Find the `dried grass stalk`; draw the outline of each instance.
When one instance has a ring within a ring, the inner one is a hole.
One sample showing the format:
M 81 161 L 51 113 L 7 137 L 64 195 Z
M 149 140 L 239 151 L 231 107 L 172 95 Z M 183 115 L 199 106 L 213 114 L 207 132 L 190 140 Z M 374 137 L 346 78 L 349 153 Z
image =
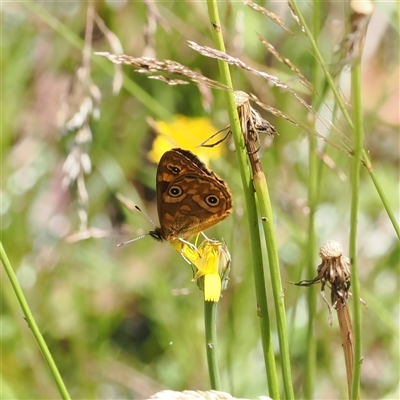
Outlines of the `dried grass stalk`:
M 249 66 L 239 59 L 231 56 L 226 53 L 220 51 L 206 46 L 202 46 L 192 41 L 188 41 L 190 47 L 204 56 L 216 59 L 227 62 L 228 64 L 233 65 L 250 72 L 267 80 L 273 85 L 278 87 L 288 92 L 301 104 L 309 111 L 314 115 L 317 115 L 316 111 L 299 96 L 287 85 L 276 77 L 265 72 L 257 70 Z
M 253 1 L 251 0 L 244 0 L 244 3 L 248 6 L 254 10 L 263 14 L 269 18 L 272 21 L 278 25 L 286 31 L 292 35 L 294 35 L 292 31 L 288 28 L 280 17 L 261 6 L 257 4 L 253 3 Z
M 154 58 L 144 57 L 136 58 L 128 55 L 120 54 L 111 54 L 107 52 L 98 52 L 94 54 L 107 58 L 107 59 L 116 64 L 131 65 L 138 73 L 165 73 L 186 78 L 195 83 L 200 85 L 204 85 L 212 88 L 230 90 L 227 86 L 206 77 L 200 73 L 192 70 L 186 66 L 171 60 L 158 60 Z M 173 79 L 159 75 L 153 75 L 151 79 L 158 79 L 170 85 L 187 84 L 187 81 Z
M 150 79 L 157 79 L 169 85 L 178 85 L 187 84 L 191 81 L 200 87 L 207 88 L 225 90 L 232 90 L 232 89 L 197 72 L 177 62 L 169 60 L 158 60 L 153 58 L 143 57 L 136 58 L 128 55 L 120 54 L 111 54 L 107 52 L 94 53 L 96 54 L 105 57 L 114 63 L 128 65 L 132 66 L 136 72 L 140 73 L 151 74 Z M 318 119 L 324 124 L 327 129 L 339 133 L 342 143 L 345 147 L 343 148 L 333 143 L 310 127 L 309 124 L 304 124 L 294 120 L 284 113 L 277 109 L 262 102 L 253 94 L 248 94 L 248 99 L 254 102 L 267 111 L 279 118 L 283 119 L 326 142 L 339 150 L 350 154 L 349 147 L 346 143 L 347 138 L 329 121 L 319 116 L 316 111 L 295 93 L 286 85 L 277 78 L 264 72 L 253 69 L 238 59 L 208 47 L 200 46 L 193 42 L 189 42 L 189 45 L 198 51 L 213 58 L 221 59 L 231 64 L 236 65 L 268 80 L 278 86 L 291 93 L 300 103 L 304 105 L 314 118 Z M 256 126 L 259 125 L 257 130 L 260 134 L 263 130 L 268 134 L 274 133 L 274 129 L 269 123 L 263 127 L 257 123 L 260 119 L 252 111 Z M 226 136 L 230 134 L 229 126 L 215 134 L 215 136 L 221 132 L 226 131 Z M 213 146 L 226 139 L 225 138 L 210 145 Z M 177 76 L 188 80 L 179 79 L 175 79 L 174 76 Z M 208 143 L 203 143 L 199 146 L 206 145 Z M 173 77 L 165 75 L 173 75 Z
M 104 22 L 96 12 L 94 14 L 94 19 L 99 29 L 104 35 L 113 52 L 118 54 L 123 52 L 122 45 L 117 35 L 110 30 L 108 28 Z M 114 68 L 115 71 L 113 81 L 113 94 L 116 95 L 118 94 L 122 86 L 122 79 L 123 77 L 121 67 L 115 63 Z
M 347 305 L 343 303 L 343 299 L 339 298 L 335 301 L 337 301 L 337 313 L 340 330 L 341 334 L 341 338 L 342 344 L 346 367 L 346 371 L 349 399 L 351 395 L 352 378 L 354 367 L 354 337 L 352 324 L 350 314 Z
M 315 92 L 313 85 L 306 78 L 300 71 L 289 59 L 282 56 L 279 53 L 272 44 L 269 43 L 261 34 L 257 33 L 259 39 L 271 53 L 279 61 L 290 68 L 295 74 L 297 74 L 300 79 L 301 83 L 308 89 L 313 92 Z

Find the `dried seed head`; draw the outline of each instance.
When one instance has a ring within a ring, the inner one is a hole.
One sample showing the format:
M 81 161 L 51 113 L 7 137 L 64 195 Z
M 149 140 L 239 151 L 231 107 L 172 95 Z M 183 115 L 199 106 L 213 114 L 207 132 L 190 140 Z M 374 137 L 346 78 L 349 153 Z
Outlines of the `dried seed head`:
M 234 91 L 235 104 L 237 108 L 239 118 L 242 132 L 244 136 L 248 152 L 251 156 L 253 153 L 256 163 L 260 160 L 256 154 L 258 152 L 260 145 L 259 134 L 265 134 L 273 137 L 277 132 L 273 125 L 263 118 L 258 111 L 251 106 L 249 99 L 250 99 L 250 95 L 242 91 Z M 228 127 L 221 130 L 212 135 L 205 141 L 201 143 L 198 147 L 213 147 L 222 142 L 232 133 L 229 125 Z M 225 136 L 216 142 L 210 143 L 210 140 L 222 132 L 226 132 Z
M 248 94 L 242 91 L 234 91 L 234 96 L 236 107 L 240 107 L 241 106 L 245 103 L 249 101 L 249 97 Z
M 350 277 L 351 273 L 350 268 L 350 261 L 347 257 L 343 256 L 342 246 L 337 241 L 327 241 L 320 247 L 319 254 L 322 260 L 321 264 L 317 267 L 317 276 L 311 280 L 303 280 L 297 283 L 291 282 L 299 286 L 310 286 L 316 283 L 321 283 L 321 294 L 325 303 L 327 304 L 329 311 L 328 321 L 331 326 L 332 322 L 332 310 L 335 309 L 338 311 L 342 308 L 346 306 L 349 298 L 352 295 L 350 291 Z M 331 288 L 331 303 L 330 305 L 325 295 L 325 285 Z M 364 301 L 360 298 L 362 304 L 366 305 Z
M 339 243 L 335 241 L 329 240 L 322 245 L 319 250 L 319 255 L 322 260 L 327 259 L 337 258 L 341 256 L 342 256 L 343 251 L 342 247 Z
M 234 95 L 236 107 L 237 107 L 243 133 L 247 141 L 249 139 L 258 142 L 259 140 L 259 133 L 269 135 L 273 137 L 277 132 L 273 126 L 261 116 L 259 112 L 252 107 L 251 106 L 249 101 L 250 97 L 248 94 L 242 91 L 234 91 Z
M 332 321 L 332 309 L 339 309 L 347 304 L 348 299 L 351 294 L 349 290 L 350 288 L 350 267 L 348 258 L 344 257 L 342 246 L 338 242 L 330 240 L 324 243 L 319 250 L 319 255 L 322 260 L 321 264 L 317 267 L 317 276 L 311 280 L 304 280 L 294 284 L 304 286 L 309 286 L 316 283 L 321 283 L 321 294 L 325 303 L 327 304 L 329 311 L 329 315 L 328 319 L 331 326 Z M 325 296 L 325 285 L 331 288 L 331 303 L 330 305 Z
M 322 263 L 318 267 L 317 271 L 322 281 L 326 281 L 332 285 L 332 288 L 349 283 L 350 277 L 350 271 L 348 259 L 342 256 L 343 252 L 342 247 L 337 241 L 326 241 L 321 247 L 319 251 L 319 255 L 322 259 Z

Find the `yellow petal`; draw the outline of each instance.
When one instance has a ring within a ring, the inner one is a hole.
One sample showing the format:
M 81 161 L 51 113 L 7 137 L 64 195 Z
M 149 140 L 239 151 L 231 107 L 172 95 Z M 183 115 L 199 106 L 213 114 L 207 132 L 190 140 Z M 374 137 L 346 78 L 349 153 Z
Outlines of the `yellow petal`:
M 198 145 L 214 134 L 217 130 L 208 118 L 202 117 L 188 117 L 181 115 L 176 115 L 174 120 L 171 122 L 159 121 L 155 121 L 156 127 L 160 134 L 154 140 L 152 149 L 149 153 L 148 158 L 157 164 L 162 154 L 174 147 L 179 147 L 193 151 L 204 162 L 208 164 L 209 160 L 220 158 L 224 150 L 224 146 L 216 146 L 212 148 L 197 148 Z
M 206 274 L 204 280 L 205 278 L 204 285 L 204 291 L 205 301 L 209 301 L 218 302 L 220 298 L 221 292 L 221 279 L 219 275 L 217 274 Z
M 174 250 L 177 250 L 180 254 L 183 250 L 183 243 L 179 242 L 170 242 L 170 245 L 176 249 Z
M 180 250 L 178 250 L 183 256 L 186 260 L 190 261 L 192 264 L 196 265 L 197 262 L 200 256 L 198 250 L 185 244 L 181 244 L 181 246 Z
M 205 274 L 206 273 L 202 270 L 198 270 L 192 280 L 193 282 L 197 280 L 199 278 Z

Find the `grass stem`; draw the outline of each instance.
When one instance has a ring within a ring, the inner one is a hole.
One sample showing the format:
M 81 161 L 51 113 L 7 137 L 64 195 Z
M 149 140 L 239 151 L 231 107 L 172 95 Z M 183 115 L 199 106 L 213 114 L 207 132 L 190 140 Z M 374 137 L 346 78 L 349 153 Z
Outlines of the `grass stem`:
M 317 153 L 317 138 L 313 135 L 309 135 L 309 168 L 308 191 L 308 205 L 309 209 L 308 232 L 307 255 L 307 276 L 314 276 L 316 265 L 315 260 L 316 248 L 315 215 L 317 206 L 318 188 L 318 167 L 319 161 Z M 306 345 L 307 350 L 304 380 L 304 399 L 310 399 L 314 398 L 314 392 L 316 368 L 316 342 L 314 332 L 314 321 L 317 307 L 316 290 L 312 287 L 307 292 L 307 298 L 308 316 Z M 313 21 L 313 34 L 316 39 L 318 37 L 321 29 L 321 1 L 314 0 Z M 320 68 L 316 58 L 314 58 L 312 73 L 312 83 L 317 92 L 321 82 L 320 75 Z M 314 92 L 312 102 L 314 108 L 320 101 Z
M 241 130 L 233 92 L 226 92 L 226 98 L 227 106 L 233 138 L 235 144 L 238 166 L 241 176 L 244 192 L 249 225 L 250 238 L 252 249 L 254 275 L 256 286 L 257 314 L 260 318 L 260 326 L 262 343 L 268 383 L 269 395 L 275 400 L 279 399 L 279 387 L 272 343 L 265 283 L 264 268 L 261 247 L 259 229 L 259 222 L 252 178 L 247 156 L 243 135 Z M 217 5 L 216 0 L 207 0 L 209 16 L 212 27 L 212 32 L 215 48 L 221 51 L 225 51 L 225 47 L 222 34 Z M 232 88 L 232 83 L 228 64 L 219 60 L 218 61 L 221 77 L 221 82 L 227 86 Z
M 286 399 L 294 399 L 291 371 L 289 347 L 284 300 L 284 294 L 282 286 L 279 265 L 279 261 L 272 209 L 268 189 L 266 178 L 262 171 L 254 175 L 254 186 L 256 191 L 260 212 L 263 221 L 264 235 L 266 244 L 270 269 L 271 282 L 273 293 L 276 317 L 282 367 L 282 371 L 284 390 Z
M 363 145 L 364 139 L 363 120 L 361 96 L 361 56 L 358 60 L 352 67 L 351 74 L 351 83 L 354 129 L 354 155 L 352 160 L 351 183 L 351 199 L 350 222 L 350 238 L 349 249 L 351 264 L 351 272 L 352 290 L 354 298 L 354 335 L 355 339 L 354 348 L 354 359 L 355 359 L 352 384 L 351 399 L 359 399 L 359 390 L 361 370 L 362 346 L 362 327 L 360 295 L 360 289 L 358 271 L 357 238 L 359 199 L 360 175 L 360 170 Z
M 2 243 L 0 241 L 0 258 L 7 274 L 25 317 L 26 320 L 36 340 L 43 355 L 45 361 L 55 382 L 61 396 L 65 400 L 69 400 L 70 397 L 60 374 L 52 356 L 31 312 L 22 290 L 12 267 L 10 263 Z

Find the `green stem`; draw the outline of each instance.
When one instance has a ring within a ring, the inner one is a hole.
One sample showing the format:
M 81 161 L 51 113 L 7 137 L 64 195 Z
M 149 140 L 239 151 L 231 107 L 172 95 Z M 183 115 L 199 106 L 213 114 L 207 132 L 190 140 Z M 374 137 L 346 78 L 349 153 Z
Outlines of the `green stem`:
M 276 369 L 269 318 L 263 262 L 261 247 L 259 227 L 259 221 L 254 193 L 254 189 L 243 136 L 240 126 L 236 107 L 233 92 L 226 92 L 226 101 L 238 162 L 238 167 L 240 171 L 244 192 L 248 218 L 253 260 L 254 276 L 256 289 L 257 309 L 257 314 L 260 318 L 260 323 L 261 337 L 264 355 L 264 359 L 268 384 L 269 394 L 274 400 L 279 400 L 279 387 Z M 224 43 L 222 34 L 217 5 L 215 0 L 208 0 L 207 3 L 210 20 L 213 26 L 212 31 L 215 46 L 217 50 L 225 51 Z M 232 83 L 228 64 L 219 60 L 218 61 L 221 77 L 221 82 L 232 89 Z
M 340 95 L 339 91 L 331 74 L 320 52 L 316 42 L 299 8 L 296 0 L 290 0 L 291 3 L 298 17 L 306 35 L 313 49 L 313 53 L 320 65 L 324 73 L 325 77 L 338 105 L 351 129 L 354 130 L 353 122 L 347 110 L 344 102 Z M 373 168 L 367 153 L 362 147 L 360 161 L 362 160 L 374 184 L 383 205 L 393 226 L 398 237 L 400 238 L 400 228 L 399 224 L 379 182 L 374 175 Z
M 211 389 L 216 390 L 221 390 L 221 385 L 220 376 L 217 357 L 217 339 L 216 326 L 217 302 L 204 301 L 204 306 L 205 333 L 206 345 L 206 351 L 208 367 Z
M 316 313 L 316 291 L 314 287 L 310 287 L 307 291 L 308 320 L 307 329 L 307 355 L 305 369 L 304 394 L 304 399 L 310 399 L 314 398 L 314 390 L 316 370 L 316 339 L 314 333 L 314 321 Z M 308 232 L 307 259 L 307 276 L 312 277 L 315 273 L 316 266 L 315 261 L 316 240 L 315 229 L 315 219 L 316 203 L 314 200 L 317 189 L 314 185 L 318 171 L 314 158 L 316 157 L 314 140 L 310 137 L 309 150 L 310 151 L 309 158 L 310 165 L 309 168 L 309 208 L 310 210 Z
M 70 399 L 70 397 L 59 372 L 48 348 L 42 336 L 31 312 L 25 298 L 16 276 L 1 242 L 0 243 L 0 258 L 14 290 L 23 312 L 26 320 L 38 344 L 40 349 L 54 379 L 60 394 L 63 399 Z
M 358 271 L 357 244 L 357 235 L 359 200 L 360 170 L 363 145 L 364 138 L 361 96 L 361 56 L 358 60 L 352 67 L 351 74 L 352 99 L 354 128 L 354 155 L 352 160 L 351 189 L 351 204 L 350 227 L 350 241 L 349 248 L 351 263 L 351 274 L 352 290 L 354 298 L 354 340 L 355 344 L 354 351 L 354 368 L 351 394 L 351 399 L 359 399 L 359 390 L 361 370 L 362 344 L 362 328 L 360 296 L 360 291 Z
M 261 242 L 257 211 L 257 207 L 254 195 L 253 186 L 246 192 L 246 197 L 247 211 L 249 223 L 250 237 L 253 259 L 253 268 L 257 306 L 257 314 L 259 318 L 261 338 L 266 369 L 268 388 L 270 397 L 276 400 L 280 400 L 279 386 L 276 368 L 274 351 L 272 341 L 271 329 L 267 296 L 263 257 L 262 253 Z
M 376 189 L 381 200 L 384 205 L 386 211 L 399 239 L 400 239 L 400 229 L 399 224 L 393 211 L 389 204 L 389 202 L 373 170 L 372 169 L 372 165 L 368 171 L 370 176 Z M 364 156 L 365 150 L 363 149 L 362 148 L 363 158 L 365 158 Z
M 316 152 L 317 146 L 317 138 L 313 135 L 309 135 L 309 168 L 308 191 L 309 220 L 308 231 L 307 258 L 307 276 L 312 277 L 315 273 L 315 258 L 316 244 L 315 221 L 315 214 L 317 205 L 318 187 L 318 157 Z M 314 392 L 316 368 L 316 342 L 314 332 L 314 321 L 316 313 L 316 290 L 312 287 L 307 292 L 308 319 L 307 332 L 307 355 L 305 369 L 304 394 L 304 399 L 310 399 L 314 398 Z M 318 0 L 314 0 L 313 21 L 313 33 L 314 37 L 318 37 L 321 29 L 321 2 Z M 319 93 L 320 81 L 320 67 L 315 57 L 314 59 L 312 81 L 314 87 Z M 319 103 L 319 99 L 314 92 L 312 102 L 314 108 Z
M 254 201 L 254 207 L 248 218 L 253 221 L 252 227 L 253 226 L 251 238 L 251 242 L 253 258 L 253 268 L 257 305 L 257 314 L 259 318 L 261 337 L 268 384 L 269 396 L 275 400 L 280 400 L 279 386 L 276 368 L 274 350 L 273 348 L 269 313 L 265 281 L 264 265 L 263 261 L 262 252 L 260 244 L 261 240 L 258 225 L 258 221 L 256 209 L 256 204 Z M 258 240 L 254 240 L 256 235 Z
M 290 358 L 286 319 L 284 300 L 284 293 L 282 287 L 279 265 L 279 261 L 276 238 L 273 221 L 273 214 L 268 189 L 267 182 L 263 173 L 258 173 L 254 175 L 254 186 L 256 191 L 260 212 L 263 218 L 263 225 L 270 269 L 271 282 L 274 300 L 281 359 L 282 365 L 282 372 L 285 395 L 286 399 L 294 399 L 293 387 L 291 373 Z

